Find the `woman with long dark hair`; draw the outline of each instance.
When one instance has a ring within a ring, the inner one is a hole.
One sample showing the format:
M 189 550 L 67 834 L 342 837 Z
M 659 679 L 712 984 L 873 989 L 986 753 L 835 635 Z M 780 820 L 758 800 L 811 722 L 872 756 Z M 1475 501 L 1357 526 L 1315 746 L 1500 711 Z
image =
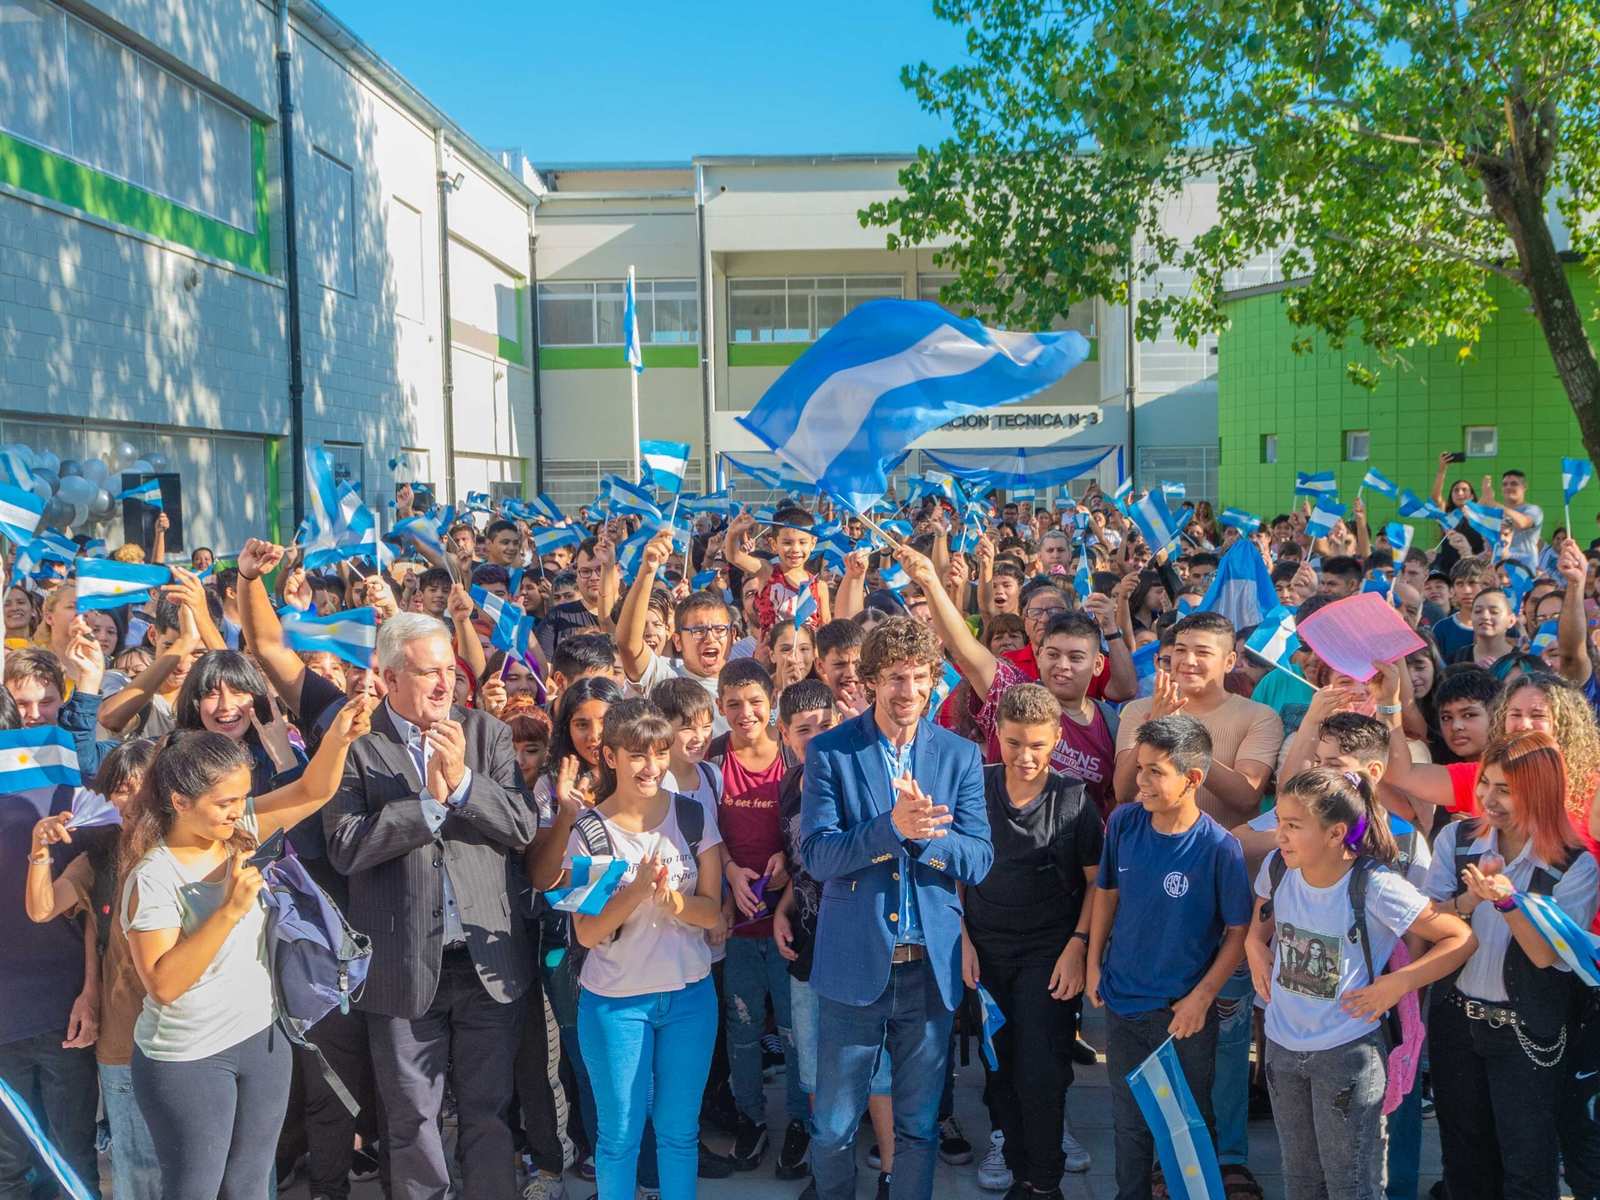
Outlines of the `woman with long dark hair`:
M 271 746 L 263 735 L 264 728 L 273 724 L 275 715 L 268 683 L 256 664 L 239 651 L 215 650 L 204 654 L 191 668 L 175 701 L 174 716 L 178 731 L 210 731 L 240 744 L 251 755 L 252 789 L 265 794 L 280 775 L 297 767 L 305 757 L 286 740 L 276 738 Z
M 212 731 L 178 732 L 156 759 L 126 820 L 122 851 L 121 920 L 146 997 L 134 1031 L 133 1090 L 158 1148 L 164 1200 L 264 1200 L 288 1100 L 293 1047 L 274 1026 L 277 1013 L 267 948 L 265 911 L 258 898 L 263 878 L 248 856 L 264 839 L 316 813 L 337 791 L 349 745 L 370 728 L 370 703 L 346 703 L 300 778 L 282 789 L 253 797 L 251 755 L 239 741 Z

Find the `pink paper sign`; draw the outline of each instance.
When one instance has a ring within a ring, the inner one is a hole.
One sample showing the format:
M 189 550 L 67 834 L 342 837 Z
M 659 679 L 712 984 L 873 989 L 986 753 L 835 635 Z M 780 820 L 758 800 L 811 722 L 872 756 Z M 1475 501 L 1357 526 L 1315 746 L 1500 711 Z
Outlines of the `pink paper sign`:
M 1424 647 L 1425 643 L 1386 600 L 1378 593 L 1359 593 L 1323 607 L 1297 626 L 1298 635 L 1330 669 L 1359 681 L 1366 681 L 1375 674 L 1373 662 L 1391 662 Z

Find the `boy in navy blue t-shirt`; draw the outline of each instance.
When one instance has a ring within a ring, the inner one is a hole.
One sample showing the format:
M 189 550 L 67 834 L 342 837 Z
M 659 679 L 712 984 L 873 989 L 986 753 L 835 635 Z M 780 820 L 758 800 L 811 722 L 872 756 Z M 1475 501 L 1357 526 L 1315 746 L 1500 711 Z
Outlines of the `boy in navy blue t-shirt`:
M 1107 1007 L 1107 1064 L 1112 1086 L 1118 1200 L 1149 1200 L 1154 1142 L 1124 1077 L 1172 1036 L 1190 1088 L 1210 1129 L 1214 1124 L 1211 1098 L 1218 1030 L 1214 1000 L 1241 960 L 1253 902 L 1239 842 L 1198 807 L 1197 794 L 1211 765 L 1212 741 L 1204 726 L 1191 716 L 1167 715 L 1148 720 L 1136 733 L 1138 802 L 1115 809 L 1106 828 L 1090 935 L 1086 992 L 1094 1005 Z

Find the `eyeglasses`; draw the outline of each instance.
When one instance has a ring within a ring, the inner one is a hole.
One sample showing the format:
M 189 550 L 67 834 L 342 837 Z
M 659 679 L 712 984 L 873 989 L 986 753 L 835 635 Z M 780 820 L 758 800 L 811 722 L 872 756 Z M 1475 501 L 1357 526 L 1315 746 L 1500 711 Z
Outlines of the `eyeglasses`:
M 578 567 L 574 573 L 579 577 L 586 577 L 590 578 L 599 577 L 603 572 L 604 566 L 596 566 Z
M 716 624 L 684 626 L 678 632 L 698 638 L 705 638 L 710 637 L 719 638 L 728 634 L 732 627 L 729 623 Z
M 1043 607 L 1031 606 L 1024 610 L 1024 616 L 1029 619 L 1038 620 L 1047 619 L 1054 615 L 1068 611 L 1065 606 L 1047 606 Z

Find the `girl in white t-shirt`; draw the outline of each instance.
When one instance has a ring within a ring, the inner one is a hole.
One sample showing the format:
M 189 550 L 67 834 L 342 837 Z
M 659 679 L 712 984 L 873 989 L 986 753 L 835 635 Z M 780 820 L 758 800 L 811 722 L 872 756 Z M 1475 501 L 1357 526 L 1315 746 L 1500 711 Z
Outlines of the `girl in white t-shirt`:
M 718 1014 L 706 933 L 722 922 L 720 835 L 701 804 L 660 787 L 669 767 L 672 727 L 659 708 L 647 699 L 630 699 L 611 705 L 604 716 L 596 811 L 611 853 L 630 864 L 620 886 L 598 915 L 574 914 L 575 937 L 589 951 L 581 969 L 578 1026 L 580 1048 L 591 1077 L 599 1120 L 595 1161 L 599 1200 L 634 1200 L 640 1142 L 647 1113 L 654 1119 L 662 1200 L 693 1200 L 698 1167 L 698 1116 L 716 1034 Z M 568 843 L 569 855 L 596 856 L 595 840 L 580 821 Z
M 1255 881 L 1259 904 L 1245 945 L 1255 988 L 1266 1003 L 1267 1077 L 1281 1146 L 1288 1199 L 1337 1196 L 1358 1200 L 1382 1198 L 1383 1128 L 1387 1040 L 1378 1021 L 1407 994 L 1447 975 L 1471 955 L 1471 930 L 1456 916 L 1436 911 L 1420 891 L 1390 867 L 1398 850 L 1366 777 L 1315 767 L 1291 778 L 1277 793 L 1277 849 L 1263 864 Z M 1386 975 L 1381 971 L 1402 935 L 1430 947 L 1412 962 Z M 1365 872 L 1365 929 L 1357 930 L 1349 891 L 1360 859 Z M 1366 939 L 1377 980 L 1370 979 L 1361 940 Z M 1281 855 L 1281 879 L 1273 889 L 1274 863 Z

